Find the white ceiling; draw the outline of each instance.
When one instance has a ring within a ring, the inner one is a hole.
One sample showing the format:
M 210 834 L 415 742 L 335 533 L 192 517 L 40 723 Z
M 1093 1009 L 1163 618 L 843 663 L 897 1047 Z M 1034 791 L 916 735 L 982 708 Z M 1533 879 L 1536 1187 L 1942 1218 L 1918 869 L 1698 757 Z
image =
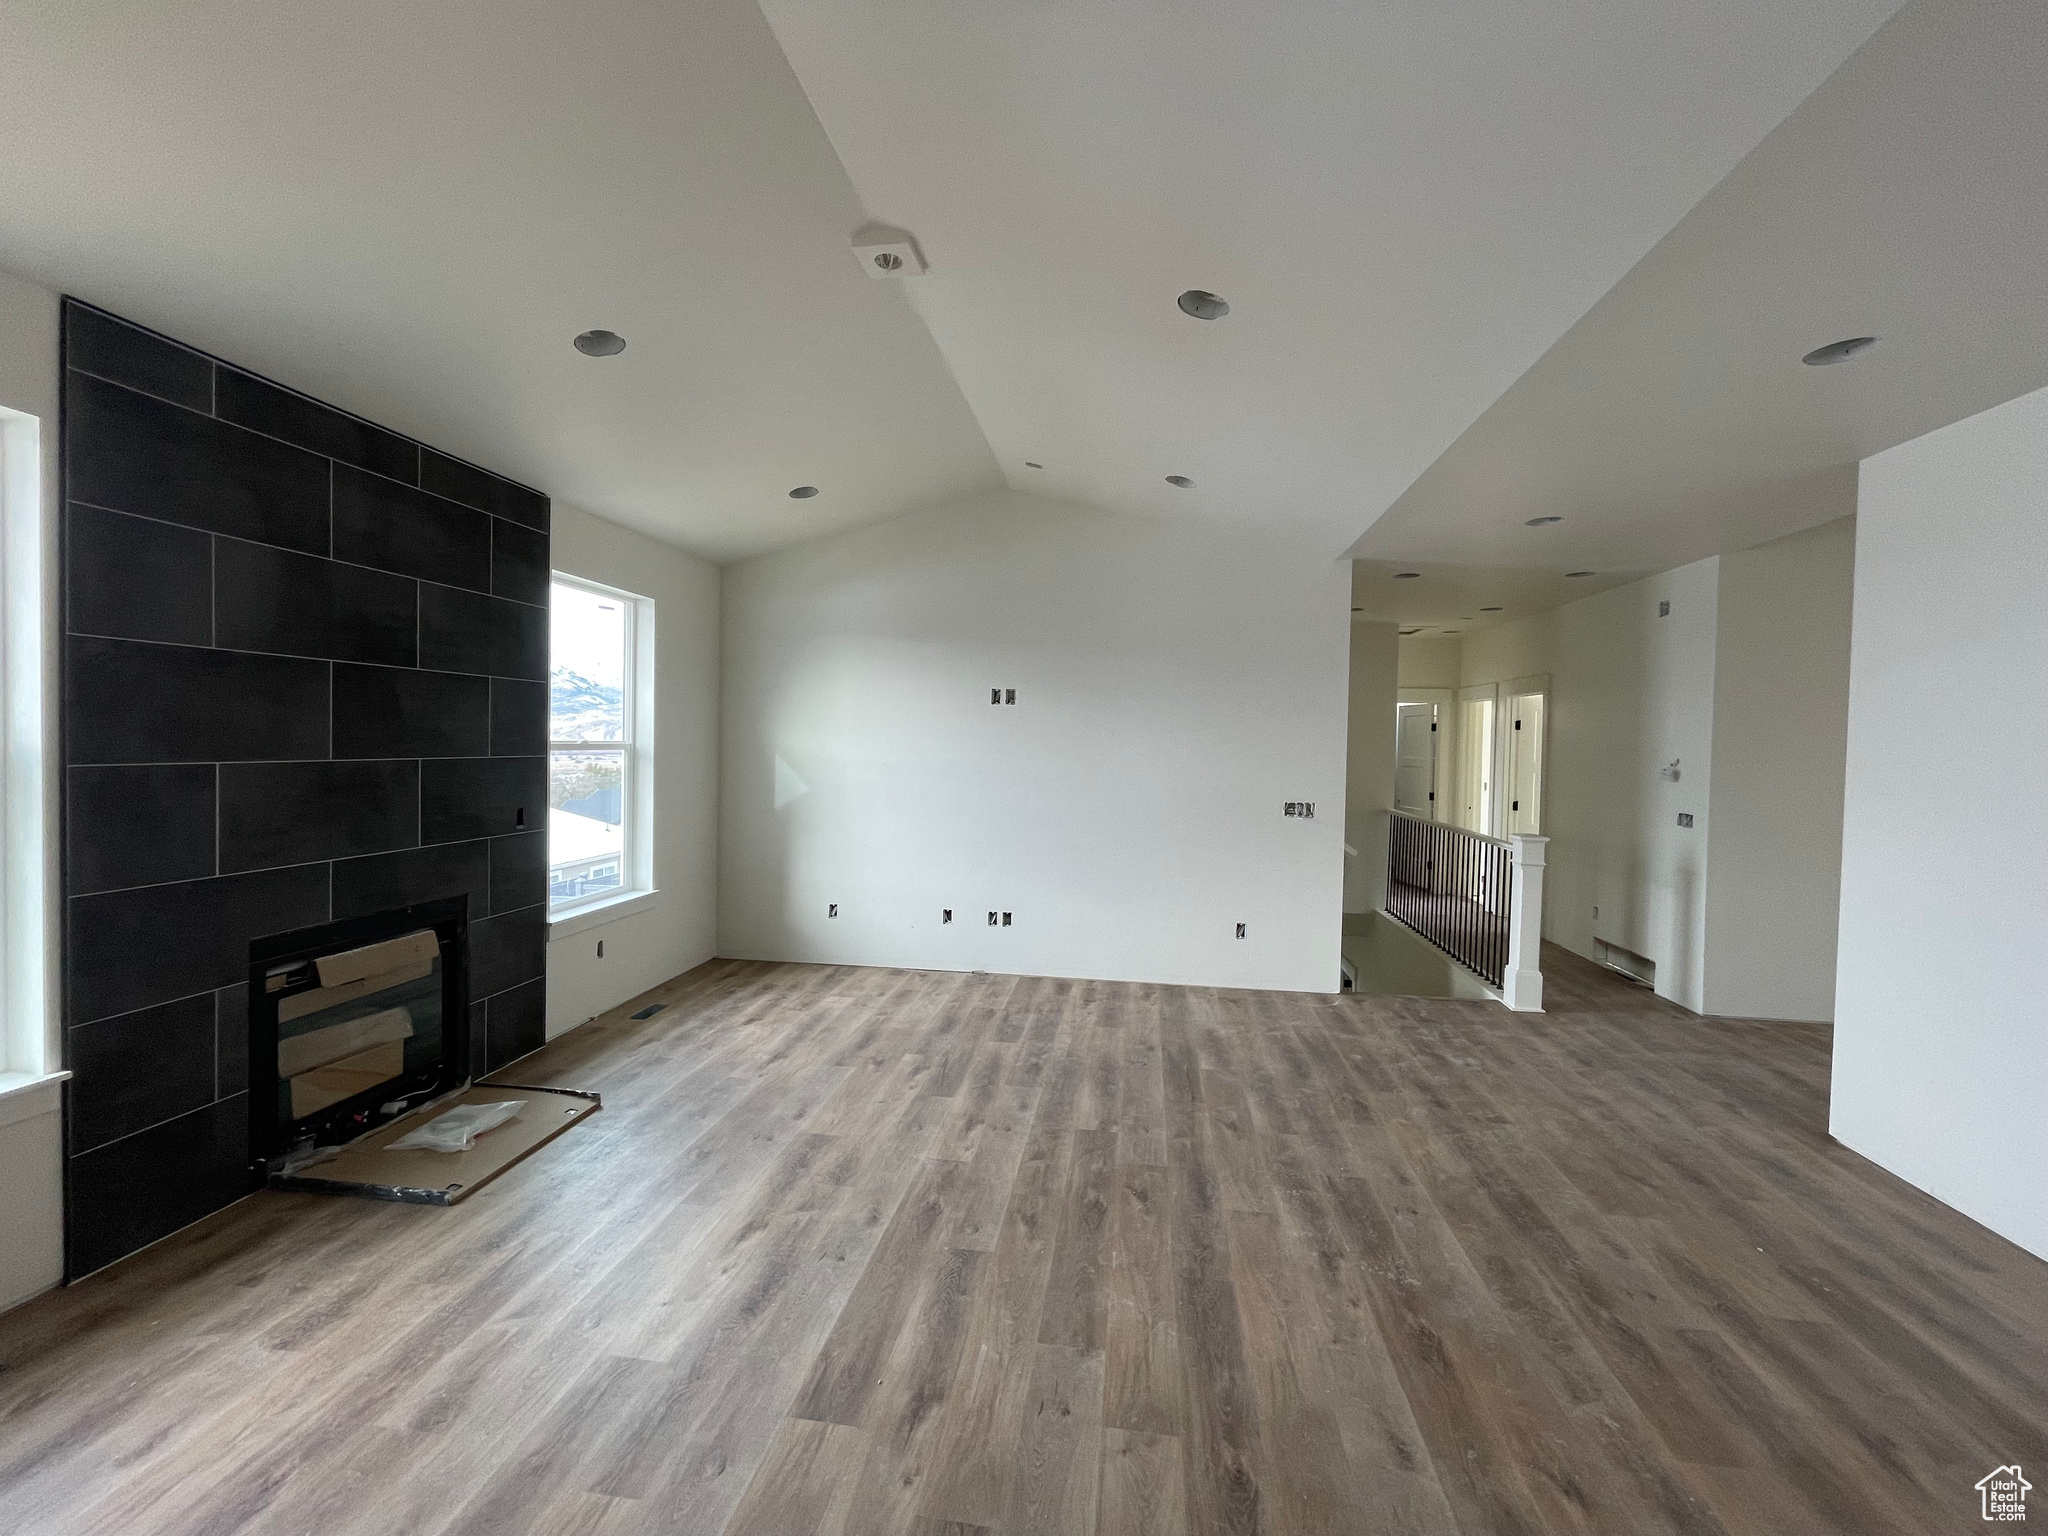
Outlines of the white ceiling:
M 0 262 L 583 506 L 724 560 L 1000 484 L 988 448 L 933 343 L 895 285 L 866 280 L 845 248 L 861 206 L 753 0 L 323 0 L 318 6 L 265 0 L 64 0 L 0 3 Z M 575 354 L 570 338 L 594 326 L 621 331 L 629 350 L 607 361 Z M 786 496 L 800 482 L 824 490 L 809 502 Z
M 1853 512 L 1856 460 L 2048 383 L 2048 5 L 1914 0 L 1778 128 L 1414 483 L 1353 550 L 1377 564 L 1431 562 L 1480 567 L 1468 581 L 1519 566 L 1642 573 L 1745 547 Z M 1870 333 L 1882 338 L 1876 350 L 1832 368 L 1802 367 L 1802 354 L 1827 342 Z M 1448 592 L 1433 606 L 1405 593 L 1405 616 L 1442 624 L 1468 611 Z M 1368 605 L 1396 601 L 1382 578 Z M 1549 514 L 1565 521 L 1533 530 L 1525 520 Z
M 937 339 L 1012 485 L 1118 509 L 1249 524 L 1336 557 L 1499 395 L 1896 8 L 1897 0 L 1534 0 L 1378 0 L 1369 6 L 1318 0 L 765 0 L 765 11 L 871 215 L 916 232 L 933 270 L 905 287 Z M 1173 301 L 1191 286 L 1221 293 L 1234 313 L 1214 324 L 1184 318 Z M 1174 472 L 1196 479 L 1193 492 L 1162 484 Z
M 1175 518 L 1251 524 L 1327 558 L 1344 549 L 1897 6 L 1897 0 L 1382 0 L 1368 7 L 1303 0 L 769 0 L 767 22 L 749 0 L 333 0 L 315 8 L 255 0 L 0 2 L 0 262 L 685 547 L 728 560 L 999 484 Z M 871 218 L 912 228 L 934 267 L 923 279 L 873 283 L 852 262 L 846 236 Z M 1223 292 L 1236 312 L 1214 325 L 1186 319 L 1172 299 L 1191 285 Z M 628 336 L 622 358 L 584 360 L 567 341 L 593 325 Z
M 1576 578 L 1559 571 L 1536 567 L 1479 567 L 1437 562 L 1360 560 L 1352 562 L 1353 622 L 1398 622 L 1404 630 L 1431 636 L 1466 633 L 1559 606 L 1625 583 L 1643 572 L 1603 572 Z

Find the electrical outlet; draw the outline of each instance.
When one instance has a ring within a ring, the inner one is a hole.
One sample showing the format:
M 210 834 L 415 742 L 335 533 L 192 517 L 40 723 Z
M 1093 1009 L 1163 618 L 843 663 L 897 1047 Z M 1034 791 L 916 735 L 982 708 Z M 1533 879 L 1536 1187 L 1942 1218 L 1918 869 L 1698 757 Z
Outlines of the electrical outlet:
M 1284 802 L 1283 807 L 1283 815 L 1287 817 L 1295 817 L 1305 819 L 1313 819 L 1315 812 L 1315 806 L 1313 802 Z
M 953 909 L 942 909 L 942 924 L 951 924 L 953 921 Z
M 1016 704 L 1016 690 L 1013 688 L 1006 688 L 1004 702 L 1007 706 Z
M 1000 705 L 1001 701 L 1001 688 L 991 688 L 991 705 Z
M 1001 926 L 1008 927 L 1012 925 L 1012 913 L 1003 911 L 1001 919 Z
M 1677 813 L 1677 825 L 1682 828 L 1691 828 L 1694 824 L 1694 818 L 1692 813 Z
M 987 922 L 989 926 L 998 926 L 998 913 L 992 910 L 987 913 Z
M 1669 600 L 1660 600 L 1658 604 L 1658 616 L 1661 617 L 1669 616 L 1671 612 L 1671 604 Z
M 828 905 L 828 918 L 836 918 L 839 914 L 838 903 L 832 903 Z
M 1247 938 L 1247 923 L 1240 922 L 1235 925 L 1235 934 L 1236 938 L 1241 940 Z

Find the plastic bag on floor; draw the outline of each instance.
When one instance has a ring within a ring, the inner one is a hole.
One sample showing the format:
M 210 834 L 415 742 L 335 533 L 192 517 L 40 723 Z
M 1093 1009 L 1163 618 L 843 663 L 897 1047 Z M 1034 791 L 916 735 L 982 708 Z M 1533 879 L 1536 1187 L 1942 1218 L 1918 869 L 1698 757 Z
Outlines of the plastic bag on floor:
M 387 1150 L 429 1150 L 452 1153 L 470 1150 L 478 1136 L 516 1117 L 522 1108 L 521 1100 L 460 1105 L 439 1115 L 406 1135 L 388 1144 Z

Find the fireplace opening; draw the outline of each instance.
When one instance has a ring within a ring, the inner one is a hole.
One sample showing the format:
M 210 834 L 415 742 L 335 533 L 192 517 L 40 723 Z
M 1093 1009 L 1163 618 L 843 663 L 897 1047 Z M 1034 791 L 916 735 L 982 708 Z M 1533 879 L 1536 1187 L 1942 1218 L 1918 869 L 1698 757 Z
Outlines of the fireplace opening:
M 467 997 L 467 896 L 460 896 L 274 935 L 251 942 L 249 976 L 249 1091 L 251 1182 L 264 1183 L 315 1147 L 343 1145 L 397 1117 L 466 1086 L 470 1061 Z

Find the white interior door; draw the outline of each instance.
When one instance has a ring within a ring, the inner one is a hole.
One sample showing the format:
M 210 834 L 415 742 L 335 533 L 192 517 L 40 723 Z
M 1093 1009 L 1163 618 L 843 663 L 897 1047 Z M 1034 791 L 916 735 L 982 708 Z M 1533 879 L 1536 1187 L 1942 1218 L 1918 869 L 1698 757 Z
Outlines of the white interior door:
M 1512 696 L 1507 703 L 1508 797 L 1506 824 L 1508 833 L 1542 834 L 1547 697 L 1539 692 Z
M 1401 813 L 1425 819 L 1434 817 L 1434 809 L 1438 734 L 1437 707 L 1434 703 L 1402 703 L 1397 706 L 1396 772 L 1394 808 Z
M 1494 778 L 1496 701 L 1489 691 L 1486 696 L 1460 699 L 1456 785 L 1457 800 L 1454 821 L 1470 830 L 1491 836 L 1494 825 Z

